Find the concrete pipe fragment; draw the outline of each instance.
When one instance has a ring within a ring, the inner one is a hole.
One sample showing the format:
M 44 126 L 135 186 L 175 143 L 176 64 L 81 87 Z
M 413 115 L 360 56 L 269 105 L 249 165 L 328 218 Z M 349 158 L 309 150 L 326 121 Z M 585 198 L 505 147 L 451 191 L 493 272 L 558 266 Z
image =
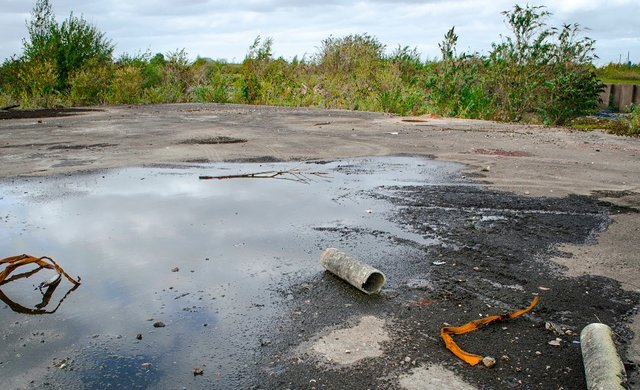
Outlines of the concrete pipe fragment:
M 586 326 L 581 332 L 580 339 L 587 386 L 587 390 L 622 390 L 627 389 L 626 385 L 627 381 L 626 373 L 622 362 L 617 352 L 612 336 L 612 332 L 609 326 L 601 323 L 593 323 Z
M 327 248 L 321 255 L 320 261 L 323 267 L 327 270 L 339 277 L 366 294 L 378 293 L 386 281 L 385 275 L 380 271 L 358 260 L 335 248 Z

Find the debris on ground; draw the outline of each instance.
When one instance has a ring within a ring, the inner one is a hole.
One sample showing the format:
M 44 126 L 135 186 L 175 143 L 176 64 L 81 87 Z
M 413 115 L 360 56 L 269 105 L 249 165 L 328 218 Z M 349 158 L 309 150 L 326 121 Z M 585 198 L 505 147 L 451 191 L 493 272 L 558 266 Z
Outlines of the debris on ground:
M 298 169 L 290 169 L 292 170 L 271 171 L 267 171 L 251 173 L 231 175 L 210 176 L 204 175 L 199 176 L 199 180 L 215 180 L 234 179 L 245 178 L 268 179 L 288 180 L 308 184 L 314 180 L 311 180 L 311 176 L 315 176 L 321 178 L 327 178 L 327 174 L 322 172 L 309 172 Z
M 0 286 L 24 278 L 28 278 L 44 269 L 50 269 L 55 271 L 56 275 L 40 283 L 37 288 L 42 295 L 42 300 L 39 304 L 35 305 L 35 309 L 25 307 L 13 301 L 0 290 L 0 299 L 8 305 L 15 312 L 26 314 L 50 314 L 55 312 L 70 293 L 76 289 L 80 284 L 80 276 L 75 279 L 68 275 L 52 258 L 45 256 L 38 258 L 24 254 L 22 255 L 8 257 L 0 260 L 0 265 L 5 265 L 5 267 L 0 273 Z M 73 285 L 60 300 L 56 307 L 52 310 L 47 310 L 43 309 L 50 304 L 49 303 L 55 291 L 61 282 L 63 276 L 69 280 Z M 18 268 L 32 264 L 36 264 L 38 268 L 11 276 L 8 276 Z
M 441 328 L 440 335 L 444 342 L 446 347 L 459 358 L 472 366 L 476 365 L 480 362 L 484 363 L 484 359 L 488 359 L 478 355 L 469 353 L 462 350 L 454 341 L 451 335 L 453 334 L 458 335 L 468 333 L 477 329 L 481 326 L 490 324 L 507 319 L 515 318 L 524 314 L 532 310 L 538 303 L 539 298 L 536 294 L 531 304 L 527 308 L 508 314 L 494 315 L 481 319 L 472 321 L 464 325 L 456 327 L 448 326 Z M 491 358 L 493 361 L 492 367 L 495 363 L 495 359 Z M 486 362 L 485 365 L 489 367 Z
M 489 368 L 493 368 L 496 362 L 496 359 L 492 357 L 488 356 L 487 356 L 482 359 L 482 363 L 483 363 L 485 367 Z
M 0 260 L 0 265 L 7 264 L 6 268 L 0 273 L 0 285 L 2 285 L 18 279 L 28 277 L 34 274 L 43 268 L 55 270 L 58 274 L 60 276 L 64 275 L 69 281 L 75 285 L 80 285 L 80 276 L 77 280 L 69 276 L 52 258 L 45 256 L 38 258 L 24 254 L 16 256 L 8 257 Z M 41 267 L 32 271 L 14 276 L 8 279 L 5 278 L 17 268 L 34 263 Z M 41 287 L 45 287 L 46 282 L 42 282 Z M 53 282 L 48 283 L 52 284 Z

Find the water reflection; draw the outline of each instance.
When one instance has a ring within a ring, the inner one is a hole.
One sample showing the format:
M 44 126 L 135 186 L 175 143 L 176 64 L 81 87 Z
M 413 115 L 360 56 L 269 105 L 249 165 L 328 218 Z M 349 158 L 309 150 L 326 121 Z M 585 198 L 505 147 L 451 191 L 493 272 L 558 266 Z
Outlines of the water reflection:
M 15 302 L 4 294 L 4 293 L 0 288 L 0 299 L 12 310 L 17 313 L 37 315 L 44 314 L 52 314 L 56 312 L 66 298 L 80 286 L 74 285 L 70 288 L 67 291 L 54 308 L 50 310 L 45 309 L 48 305 L 54 293 L 61 281 L 61 279 L 59 279 L 49 285 L 44 293 L 40 290 L 42 295 L 42 299 L 40 303 L 36 304 L 34 309 L 23 306 Z
M 13 298 L 0 308 L 0 327 L 6 346 L 0 352 L 0 368 L 9 388 L 24 387 L 32 380 L 59 383 L 90 373 L 98 378 L 93 383 L 97 388 L 104 374 L 112 386 L 120 386 L 113 373 L 126 373 L 128 380 L 119 387 L 145 387 L 153 384 L 166 388 L 178 388 L 193 381 L 192 367 L 207 365 L 206 371 L 221 374 L 197 379 L 201 385 L 208 380 L 232 388 L 244 366 L 249 366 L 264 330 L 264 324 L 276 316 L 287 296 L 287 284 L 323 271 L 317 260 L 322 249 L 339 245 L 335 236 L 315 228 L 336 226 L 353 227 L 360 226 L 388 232 L 398 231 L 384 218 L 388 205 L 365 193 L 383 185 L 423 184 L 449 182 L 459 167 L 420 159 L 400 157 L 341 161 L 324 164 L 224 164 L 183 169 L 135 168 L 112 171 L 107 173 L 43 179 L 16 180 L 0 185 L 0 239 L 8 253 L 46 253 L 64 260 L 64 267 L 83 277 L 82 294 L 52 290 L 47 303 L 58 303 L 49 316 L 25 316 L 13 302 L 33 300 L 33 289 L 20 283 L 3 285 L 3 296 Z M 327 173 L 331 180 L 312 180 L 307 185 L 283 180 L 198 180 L 201 175 L 231 175 L 241 172 L 279 171 L 300 169 Z M 73 356 L 75 371 L 48 370 L 55 356 Z M 46 310 L 45 296 L 29 310 Z M 99 357 L 106 368 L 94 371 L 92 360 Z M 152 381 L 141 363 L 153 362 Z M 167 327 L 153 328 L 154 321 L 163 321 Z M 35 335 L 47 333 L 46 339 Z M 350 245 L 372 245 L 355 242 Z
M 13 256 L 0 260 L 0 265 L 5 265 L 4 269 L 0 273 L 0 286 L 23 279 L 29 278 L 46 269 L 55 270 L 55 275 L 51 278 L 39 284 L 35 290 L 39 291 L 42 296 L 41 302 L 35 305 L 35 309 L 28 308 L 14 301 L 10 298 L 0 289 L 0 299 L 4 302 L 15 312 L 25 314 L 50 314 L 55 313 L 67 296 L 72 292 L 80 285 L 79 278 L 76 280 L 71 277 L 52 259 L 46 256 L 38 258 L 24 254 L 23 255 Z M 53 310 L 45 310 L 44 308 L 49 305 L 54 293 L 62 280 L 62 275 L 72 283 L 72 287 L 68 289 Z M 26 266 L 26 267 L 37 266 L 31 270 L 9 276 L 13 271 Z

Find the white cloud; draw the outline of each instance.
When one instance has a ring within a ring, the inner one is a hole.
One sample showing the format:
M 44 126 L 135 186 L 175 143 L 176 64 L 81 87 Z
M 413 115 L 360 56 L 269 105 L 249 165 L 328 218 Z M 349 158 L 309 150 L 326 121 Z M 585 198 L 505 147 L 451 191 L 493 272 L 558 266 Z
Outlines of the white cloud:
M 143 0 L 133 1 L 111 0 L 87 0 L 83 2 L 68 0 L 52 0 L 54 11 L 60 20 L 68 16 L 72 10 L 97 26 L 116 46 L 116 53 L 135 53 L 140 51 L 163 52 L 183 48 L 193 57 L 197 56 L 242 60 L 256 35 L 274 37 L 274 54 L 287 58 L 315 53 L 322 40 L 330 35 L 339 36 L 355 33 L 368 33 L 375 36 L 390 49 L 399 45 L 417 47 L 425 58 L 439 57 L 438 43 L 449 28 L 455 25 L 459 38 L 459 51 L 484 53 L 508 31 L 500 12 L 511 8 L 515 2 L 503 0 L 492 1 L 462 0 L 446 1 L 392 0 L 346 1 L 248 0 L 235 2 L 215 0 Z M 640 47 L 636 38 L 640 36 L 636 0 L 575 0 L 552 2 L 547 0 L 530 2 L 534 5 L 546 5 L 554 15 L 548 20 L 554 25 L 576 22 L 591 29 L 586 34 L 596 39 L 598 54 L 603 62 L 617 61 L 620 52 L 631 51 L 634 62 L 640 62 Z M 21 51 L 21 41 L 26 32 L 24 22 L 33 4 L 22 0 L 5 0 L 0 7 L 0 33 L 4 37 L 0 44 L 0 59 Z

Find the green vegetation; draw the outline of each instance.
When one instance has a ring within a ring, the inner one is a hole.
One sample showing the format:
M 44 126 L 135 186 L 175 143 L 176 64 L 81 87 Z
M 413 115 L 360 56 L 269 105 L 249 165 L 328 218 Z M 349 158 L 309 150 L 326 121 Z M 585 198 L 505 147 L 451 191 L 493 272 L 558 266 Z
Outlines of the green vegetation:
M 583 131 L 604 130 L 611 134 L 631 136 L 640 136 L 640 105 L 632 105 L 627 115 L 621 115 L 617 117 L 609 118 L 599 118 L 591 116 L 572 119 L 568 124 L 571 128 Z
M 604 84 L 635 84 L 640 85 L 640 64 L 609 64 L 597 70 L 597 74 Z
M 113 58 L 113 46 L 97 28 L 72 14 L 61 23 L 56 22 L 48 0 L 37 0 L 27 25 L 29 36 L 24 42 L 22 54 L 6 60 L 0 68 L 0 106 L 19 104 L 22 108 L 36 107 L 193 102 L 239 103 L 290 106 L 302 106 L 388 112 L 404 115 L 430 113 L 460 117 L 559 124 L 596 111 L 601 84 L 591 63 L 594 57 L 594 41 L 580 36 L 580 26 L 573 24 L 555 28 L 546 25 L 549 14 L 542 6 L 516 6 L 502 14 L 512 33 L 493 45 L 489 55 L 458 53 L 456 46 L 458 38 L 453 27 L 448 31 L 439 47 L 442 55 L 439 61 L 423 61 L 415 49 L 400 46 L 388 53 L 385 46 L 372 35 L 358 34 L 324 39 L 314 57 L 288 60 L 273 57 L 271 38 L 256 37 L 242 63 L 236 64 L 202 58 L 190 62 L 184 49 L 164 54 L 141 53 Z

